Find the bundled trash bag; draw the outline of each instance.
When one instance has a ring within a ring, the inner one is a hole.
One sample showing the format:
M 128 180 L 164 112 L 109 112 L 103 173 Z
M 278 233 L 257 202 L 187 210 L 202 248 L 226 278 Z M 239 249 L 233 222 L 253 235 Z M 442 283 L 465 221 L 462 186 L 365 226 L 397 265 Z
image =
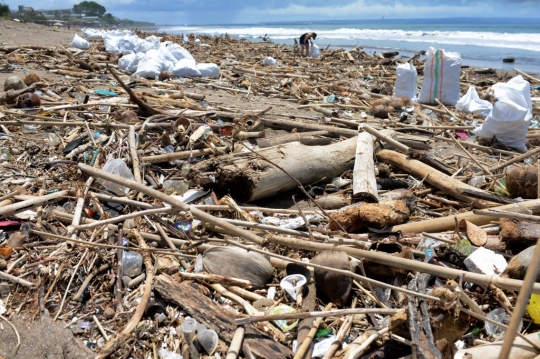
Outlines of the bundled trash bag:
M 179 77 L 196 77 L 201 76 L 201 72 L 197 67 L 196 62 L 189 59 L 182 59 L 175 64 L 171 72 L 170 72 L 172 76 Z
M 200 63 L 196 65 L 196 68 L 200 71 L 200 76 L 207 77 L 219 78 L 220 74 L 220 68 L 217 64 L 211 63 Z
M 80 49 L 89 49 L 90 47 L 90 43 L 86 40 L 76 34 L 75 34 L 73 39 L 70 45 L 72 47 Z
M 162 70 L 166 69 L 166 62 L 159 50 L 149 50 L 145 55 L 137 64 L 137 70 L 134 75 L 150 79 L 154 79 L 159 75 Z
M 118 66 L 122 69 L 132 73 L 138 70 L 137 69 L 137 68 L 139 61 L 145 57 L 145 54 L 141 53 L 137 53 L 137 54 L 132 53 L 130 54 L 125 55 L 118 60 Z
M 474 86 L 470 86 L 467 92 L 456 104 L 456 108 L 465 112 L 469 113 L 480 114 L 485 118 L 492 110 L 493 106 L 489 101 L 480 99 L 475 87 Z
M 497 101 L 481 126 L 478 127 L 472 132 L 483 138 L 490 139 L 496 137 L 499 142 L 506 146 L 521 152 L 527 151 L 526 142 L 526 136 L 532 117 L 532 105 L 530 91 L 530 83 L 524 80 L 522 76 L 518 75 L 510 80 L 506 83 L 496 83 L 492 88 Z
M 395 94 L 396 97 L 400 97 L 405 96 L 410 99 L 412 99 L 416 96 L 417 88 L 417 71 L 415 67 L 410 63 L 405 63 L 397 66 L 396 71 Z
M 437 49 L 430 47 L 428 51 L 424 71 L 424 78 L 421 90 L 419 95 L 418 102 L 426 104 L 436 104 L 435 98 L 440 100 L 443 104 L 454 106 L 460 97 L 460 91 L 461 55 L 456 52 L 446 52 L 441 49 Z
M 313 58 L 317 58 L 320 57 L 320 49 L 318 45 L 314 44 L 311 47 L 311 52 L 310 56 Z
M 264 58 L 263 63 L 264 66 L 276 66 L 277 62 L 273 57 L 268 56 Z

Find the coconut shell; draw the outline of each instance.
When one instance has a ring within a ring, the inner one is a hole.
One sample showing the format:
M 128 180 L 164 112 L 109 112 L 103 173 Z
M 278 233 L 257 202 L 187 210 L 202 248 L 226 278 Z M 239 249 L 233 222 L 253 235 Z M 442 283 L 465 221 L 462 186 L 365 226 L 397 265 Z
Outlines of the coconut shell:
M 134 123 L 139 122 L 138 116 L 137 115 L 134 111 L 130 110 L 125 110 L 120 112 L 120 111 L 115 113 L 115 118 L 116 116 L 117 121 L 124 123 Z
M 315 283 L 332 302 L 342 305 L 348 301 L 352 285 L 352 278 L 344 275 L 315 268 L 314 273 Z M 328 250 L 322 252 L 311 260 L 312 263 L 342 270 L 351 270 L 351 269 L 348 257 L 345 252 L 339 251 Z
M 170 79 L 171 77 L 170 73 L 166 70 L 162 70 L 159 75 L 159 80 L 162 81 Z
M 503 275 L 513 279 L 523 280 L 525 276 L 526 272 L 530 265 L 532 260 L 536 245 L 534 245 L 517 254 L 516 256 L 512 257 L 508 264 L 508 265 L 503 274 Z M 540 270 L 535 281 L 540 282 Z
M 22 80 L 19 77 L 15 76 L 10 76 L 5 80 L 4 85 L 4 91 L 15 90 L 20 90 L 24 88 L 24 84 Z
M 506 174 L 506 188 L 513 198 L 519 197 L 526 199 L 537 199 L 538 175 L 538 171 L 537 166 L 529 166 L 527 167 L 515 167 L 508 170 Z
M 273 268 L 269 261 L 261 254 L 236 247 L 223 246 L 211 248 L 205 251 L 203 255 L 203 266 L 206 271 L 210 273 L 242 279 L 250 281 L 253 288 L 261 288 L 265 287 L 267 283 L 273 276 Z

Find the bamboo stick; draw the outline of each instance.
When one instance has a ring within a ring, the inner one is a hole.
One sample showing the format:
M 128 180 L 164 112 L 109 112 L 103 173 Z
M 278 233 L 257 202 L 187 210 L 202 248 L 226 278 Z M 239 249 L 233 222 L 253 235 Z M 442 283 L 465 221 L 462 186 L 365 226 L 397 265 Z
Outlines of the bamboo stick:
M 335 316 L 343 316 L 351 314 L 372 314 L 393 315 L 403 311 L 403 309 L 393 309 L 371 308 L 357 308 L 353 309 L 340 309 L 325 311 L 290 313 L 286 313 L 264 316 L 258 316 L 243 318 L 239 318 L 235 320 L 235 325 L 241 325 L 259 322 L 262 321 L 285 320 L 297 319 L 312 318 Z
M 322 315 L 316 319 L 311 328 L 306 338 L 302 342 L 295 355 L 293 359 L 299 359 L 303 358 L 305 353 L 308 349 L 315 335 L 317 330 L 321 323 L 323 319 Z M 325 307 L 323 312 L 328 313 L 328 317 L 330 314 L 331 310 L 330 310 L 334 303 L 330 303 Z

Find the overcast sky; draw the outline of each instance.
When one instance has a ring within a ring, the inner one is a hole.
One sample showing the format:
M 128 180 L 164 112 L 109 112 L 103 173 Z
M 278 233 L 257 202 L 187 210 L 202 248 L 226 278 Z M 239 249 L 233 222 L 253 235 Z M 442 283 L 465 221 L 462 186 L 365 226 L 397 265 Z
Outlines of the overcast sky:
M 97 1 L 116 17 L 153 22 L 157 24 L 223 24 L 292 21 L 367 19 L 394 18 L 489 17 L 533 17 L 540 18 L 540 0 L 376 0 L 298 0 L 294 1 L 286 0 L 135 0 L 99 0 Z M 0 0 L 14 11 L 20 5 L 32 6 L 36 9 L 55 9 L 70 8 L 81 0 L 38 0 L 25 2 L 24 0 Z

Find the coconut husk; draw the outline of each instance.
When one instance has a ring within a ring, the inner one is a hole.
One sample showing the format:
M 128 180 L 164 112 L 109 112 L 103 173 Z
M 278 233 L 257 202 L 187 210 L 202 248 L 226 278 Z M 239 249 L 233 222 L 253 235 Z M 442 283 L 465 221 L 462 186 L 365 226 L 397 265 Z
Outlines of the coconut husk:
M 265 287 L 267 283 L 273 276 L 273 267 L 267 259 L 258 253 L 247 251 L 241 248 L 224 246 L 211 248 L 205 251 L 203 257 L 203 266 L 206 271 L 210 273 L 242 279 L 249 280 L 254 288 L 261 288 Z
M 508 170 L 506 174 L 506 186 L 509 193 L 514 197 L 520 197 L 524 199 L 536 199 L 538 194 L 538 171 L 537 166 L 529 166 L 527 167 L 514 167 Z
M 321 290 L 331 301 L 341 305 L 345 304 L 348 300 L 352 284 L 352 278 L 347 276 L 315 268 L 314 273 L 315 282 Z M 311 260 L 312 263 L 343 270 L 351 270 L 349 260 L 347 254 L 342 251 L 336 251 L 328 250 L 322 252 Z

